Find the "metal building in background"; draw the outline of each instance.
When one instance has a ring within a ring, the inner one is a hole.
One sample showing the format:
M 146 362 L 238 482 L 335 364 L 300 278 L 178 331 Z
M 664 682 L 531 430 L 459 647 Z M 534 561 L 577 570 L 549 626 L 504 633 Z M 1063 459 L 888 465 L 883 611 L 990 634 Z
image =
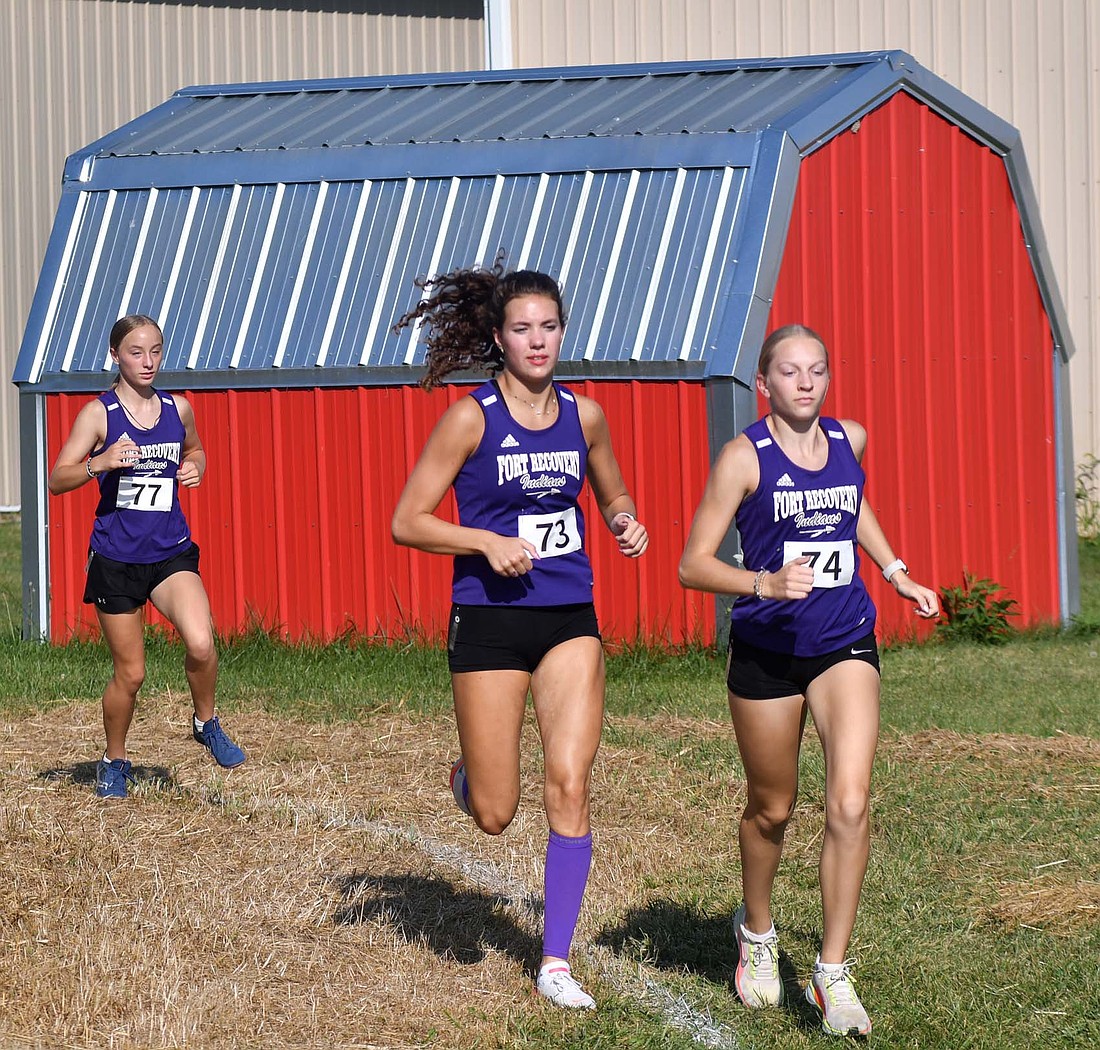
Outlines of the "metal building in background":
M 20 388 L 24 508 L 37 543 L 25 559 L 26 633 L 61 639 L 88 626 L 78 599 L 93 491 L 46 501 L 44 475 L 81 403 L 107 383 L 106 333 L 117 316 L 137 310 L 160 318 L 167 342 L 161 387 L 190 392 L 212 466 L 202 488 L 185 496 L 220 631 L 260 626 L 293 639 L 437 631 L 447 609 L 447 560 L 398 549 L 388 539 L 389 512 L 439 410 L 461 387 L 426 396 L 415 387 L 423 352 L 414 332 L 392 333 L 391 323 L 416 302 L 415 277 L 491 261 L 502 246 L 510 266 L 543 268 L 563 281 L 571 319 L 558 375 L 603 403 L 621 462 L 655 541 L 645 560 L 628 564 L 593 530 L 598 607 L 607 638 L 669 642 L 714 638 L 714 602 L 679 589 L 675 568 L 712 454 L 756 416 L 755 354 L 768 327 L 798 319 L 822 331 L 833 353 L 834 386 L 826 410 L 869 423 L 868 493 L 897 548 L 924 578 L 948 585 L 966 571 L 998 580 L 1018 600 L 1027 623 L 1064 619 L 1077 604 L 1066 366 L 1070 348 L 1016 131 L 898 51 L 794 59 L 514 71 L 191 88 L 69 158 L 59 210 L 14 377 Z M 909 632 L 907 610 L 869 573 L 885 636 Z

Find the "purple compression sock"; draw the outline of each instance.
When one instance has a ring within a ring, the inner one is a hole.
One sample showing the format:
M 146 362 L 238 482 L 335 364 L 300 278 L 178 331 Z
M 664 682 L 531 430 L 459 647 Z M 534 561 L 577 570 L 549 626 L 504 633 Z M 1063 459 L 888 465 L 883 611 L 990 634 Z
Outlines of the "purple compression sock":
M 587 881 L 592 858 L 592 844 L 591 833 L 579 838 L 564 837 L 551 830 L 547 844 L 544 883 L 545 905 L 545 920 L 543 946 L 543 955 L 567 960 Z

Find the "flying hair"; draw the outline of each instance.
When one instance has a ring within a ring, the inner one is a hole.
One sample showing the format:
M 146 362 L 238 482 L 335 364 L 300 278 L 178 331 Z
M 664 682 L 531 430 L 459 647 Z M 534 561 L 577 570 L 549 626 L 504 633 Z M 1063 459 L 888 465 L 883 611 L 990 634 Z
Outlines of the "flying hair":
M 533 295 L 549 298 L 556 304 L 561 324 L 566 323 L 566 313 L 559 285 L 550 275 L 534 270 L 505 271 L 503 264 L 504 252 L 501 248 L 490 268 L 457 269 L 445 274 L 416 279 L 416 286 L 430 293 L 393 325 L 394 333 L 418 321 L 423 323 L 427 369 L 419 384 L 427 391 L 439 385 L 445 377 L 456 371 L 482 370 L 494 375 L 503 369 L 503 355 L 492 334 L 503 327 L 505 310 L 511 299 Z

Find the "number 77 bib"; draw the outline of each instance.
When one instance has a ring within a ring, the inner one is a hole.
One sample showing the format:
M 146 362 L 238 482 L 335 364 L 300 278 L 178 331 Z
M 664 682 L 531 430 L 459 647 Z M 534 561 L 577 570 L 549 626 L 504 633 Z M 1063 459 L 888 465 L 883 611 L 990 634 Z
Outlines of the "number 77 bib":
M 855 569 L 854 543 L 850 541 L 824 542 L 803 541 L 789 541 L 784 543 L 783 562 L 787 564 L 798 558 L 806 556 L 810 558 L 809 566 L 814 572 L 813 587 L 818 588 L 832 588 L 850 585 L 852 581 Z
M 157 512 L 166 512 L 171 510 L 173 493 L 174 479 L 169 477 L 133 477 L 123 476 L 119 482 L 116 504 L 117 509 Z

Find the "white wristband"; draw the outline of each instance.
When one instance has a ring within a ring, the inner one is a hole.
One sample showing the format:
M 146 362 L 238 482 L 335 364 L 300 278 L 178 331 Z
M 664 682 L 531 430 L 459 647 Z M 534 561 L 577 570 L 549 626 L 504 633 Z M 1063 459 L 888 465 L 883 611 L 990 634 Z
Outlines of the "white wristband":
M 908 568 L 902 559 L 898 558 L 885 567 L 882 571 L 883 577 L 889 582 L 894 574 L 900 570 L 908 573 Z

